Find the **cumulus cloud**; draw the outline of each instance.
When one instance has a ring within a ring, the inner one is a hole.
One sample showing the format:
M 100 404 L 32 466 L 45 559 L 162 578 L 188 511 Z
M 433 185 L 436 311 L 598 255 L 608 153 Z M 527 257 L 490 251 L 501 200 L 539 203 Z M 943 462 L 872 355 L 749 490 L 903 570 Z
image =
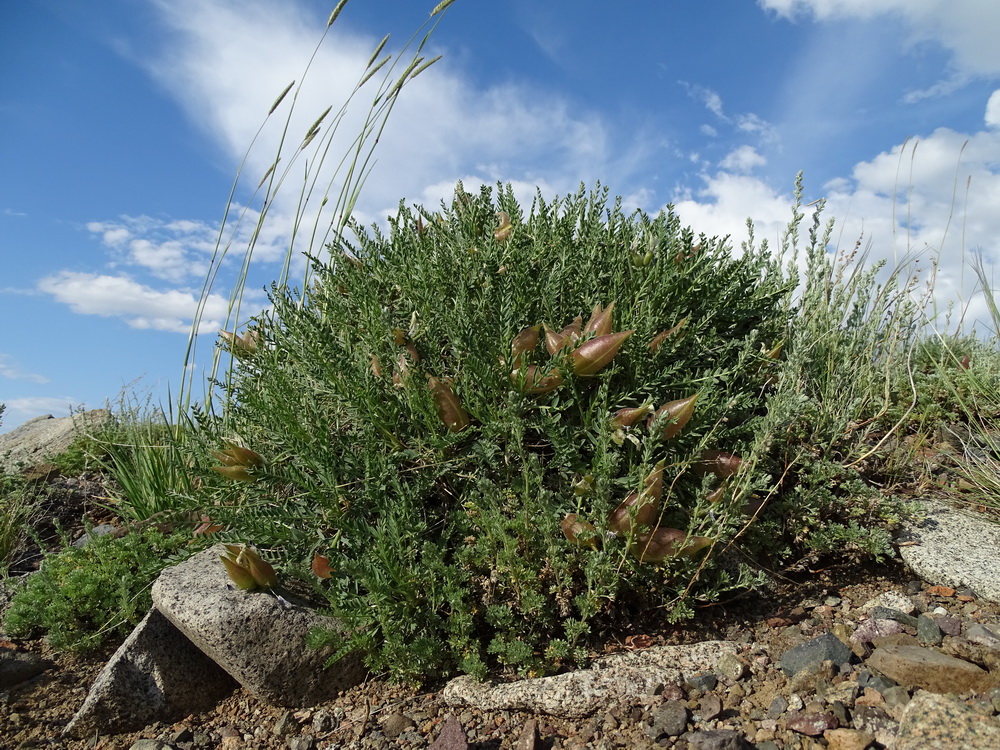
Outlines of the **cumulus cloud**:
M 731 151 L 718 165 L 725 170 L 737 172 L 751 172 L 755 167 L 764 166 L 767 162 L 766 158 L 759 154 L 756 149 L 751 146 L 743 145 Z
M 190 332 L 199 297 L 191 291 L 175 289 L 157 290 L 126 277 L 67 271 L 62 271 L 42 279 L 38 285 L 39 290 L 68 306 L 74 313 L 123 318 L 131 327 L 173 332 L 186 334 Z M 229 309 L 228 300 L 219 294 L 210 294 L 206 301 L 199 330 L 203 332 L 213 332 L 221 327 Z M 245 308 L 243 314 L 253 314 Z
M 558 94 L 507 83 L 485 88 L 475 87 L 446 58 L 407 84 L 379 141 L 376 163 L 355 210 L 362 216 L 376 219 L 395 208 L 399 199 L 425 195 L 428 184 L 453 184 L 460 175 L 474 172 L 488 182 L 498 179 L 536 182 L 542 175 L 561 192 L 573 189 L 582 181 L 617 181 L 628 169 L 645 164 L 640 155 L 628 160 L 609 146 L 609 134 L 598 116 L 572 111 Z M 262 4 L 250 6 L 231 0 L 158 2 L 163 21 L 175 32 L 175 42 L 145 62 L 152 75 L 180 102 L 189 114 L 234 160 L 241 159 L 252 140 L 258 138 L 244 169 L 252 188 L 273 162 L 293 97 L 289 95 L 260 133 L 255 133 L 275 96 L 291 81 L 299 81 L 317 38 L 316 24 L 305 19 L 299 6 Z M 379 74 L 338 120 L 335 115 L 360 78 L 378 40 L 337 25 L 332 28 L 333 37 L 319 51 L 297 97 L 288 127 L 288 146 L 278 174 L 296 158 L 294 151 L 314 120 L 329 104 L 335 106 L 323 128 L 337 124 L 339 134 L 317 185 L 320 193 L 331 184 L 331 195 L 337 195 L 343 174 L 333 177 L 331 168 L 361 128 Z M 299 196 L 297 183 L 283 186 L 277 199 L 294 205 Z M 446 50 L 426 49 L 428 57 Z M 303 165 L 300 156 L 296 169 L 299 176 Z M 283 212 L 294 221 L 294 210 Z
M 988 0 L 957 2 L 953 0 L 758 0 L 759 5 L 789 19 L 809 14 L 820 20 L 847 18 L 871 19 L 881 15 L 892 15 L 901 19 L 911 34 L 911 43 L 930 41 L 940 44 L 950 52 L 955 70 L 962 76 L 1000 76 L 1000 46 L 996 42 L 996 29 L 1000 27 L 1000 4 Z
M 984 120 L 987 126 L 991 128 L 1000 128 L 1000 90 L 996 90 L 990 97 L 987 104 Z
M 988 274 L 1000 264 L 1000 192 L 1000 129 L 996 120 L 1000 91 L 991 96 L 984 115 L 988 129 L 966 134 L 942 127 L 918 138 L 907 139 L 855 165 L 849 174 L 819 186 L 806 184 L 806 203 L 826 198 L 825 217 L 836 219 L 832 250 L 851 250 L 859 240 L 870 261 L 885 260 L 891 269 L 920 259 L 926 278 L 934 277 L 934 310 L 943 311 L 956 302 L 965 329 L 992 330 L 992 320 L 971 261 L 979 255 Z M 754 149 L 745 146 L 732 151 L 719 164 L 716 172 L 703 172 L 700 189 L 679 191 L 672 202 L 683 222 L 708 235 L 730 235 L 735 246 L 746 236 L 746 219 L 754 219 L 757 237 L 777 245 L 791 216 L 792 190 L 776 190 L 764 179 L 747 173 L 761 158 Z

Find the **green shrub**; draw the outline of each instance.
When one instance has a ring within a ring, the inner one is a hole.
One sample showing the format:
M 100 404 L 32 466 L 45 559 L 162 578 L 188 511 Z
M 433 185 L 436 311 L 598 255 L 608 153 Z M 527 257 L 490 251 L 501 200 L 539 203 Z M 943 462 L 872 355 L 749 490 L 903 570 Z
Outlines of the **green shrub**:
M 196 550 L 185 546 L 192 538 L 189 530 L 167 534 L 151 528 L 117 537 L 109 535 L 92 538 L 84 548 L 66 546 L 62 551 L 46 557 L 40 570 L 29 578 L 26 584 L 18 589 L 5 616 L 4 629 L 11 636 L 22 637 L 44 634 L 53 648 L 60 650 L 85 650 L 97 647 L 111 634 L 125 634 L 143 617 L 151 605 L 149 588 L 162 569 L 181 560 Z
M 254 323 L 253 345 L 233 348 L 239 363 L 228 384 L 229 413 L 217 427 L 220 441 L 238 438 L 269 460 L 258 481 L 239 485 L 242 496 L 227 522 L 244 528 L 248 537 L 303 567 L 316 551 L 328 557 L 334 574 L 324 587 L 332 609 L 353 628 L 349 647 L 365 649 L 372 667 L 407 679 L 461 670 L 481 675 L 489 668 L 540 673 L 581 659 L 585 634 L 649 607 L 665 607 L 666 616 L 685 614 L 682 593 L 711 597 L 737 581 L 698 552 L 641 564 L 629 551 L 647 526 L 608 535 L 608 515 L 661 464 L 665 466 L 661 510 L 652 524 L 676 529 L 699 543 L 724 546 L 743 526 L 747 494 L 771 484 L 767 462 L 750 460 L 778 362 L 774 359 L 794 312 L 789 297 L 795 283 L 765 248 L 735 253 L 725 241 L 693 236 L 670 209 L 655 217 L 626 213 L 600 189 L 549 203 L 538 197 L 526 216 L 509 189 L 470 195 L 459 186 L 454 202 L 439 212 L 401 208 L 386 236 L 376 228 L 314 260 L 314 284 L 303 296 L 275 286 L 272 311 Z M 613 331 L 633 331 L 611 362 L 592 377 L 577 376 L 567 353 L 550 355 L 543 341 L 515 361 L 511 344 L 523 329 L 544 323 L 556 330 L 613 302 Z M 691 422 L 668 440 L 658 438 L 669 418 L 619 431 L 610 424 L 615 410 L 683 399 L 698 394 Z M 718 479 L 695 470 L 707 449 L 748 457 L 719 500 Z M 545 376 L 560 371 L 563 385 L 545 393 L 524 393 L 533 365 Z M 570 513 L 595 526 L 571 543 L 560 528 Z M 453 396 L 470 419 L 447 417 L 441 416 Z

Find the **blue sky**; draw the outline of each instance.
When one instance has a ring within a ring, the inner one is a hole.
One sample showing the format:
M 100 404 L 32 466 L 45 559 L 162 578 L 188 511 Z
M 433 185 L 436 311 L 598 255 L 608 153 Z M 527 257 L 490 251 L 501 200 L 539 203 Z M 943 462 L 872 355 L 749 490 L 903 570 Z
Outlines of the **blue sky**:
M 609 3 L 586 0 L 456 0 L 432 35 L 430 51 L 445 57 L 405 89 L 376 152 L 377 162 L 355 211 L 364 222 L 381 222 L 401 201 L 436 206 L 456 184 L 510 182 L 528 199 L 537 185 L 548 198 L 600 181 L 632 206 L 655 212 L 669 202 L 695 230 L 743 239 L 748 216 L 757 223 L 757 236 L 776 241 L 789 216 L 794 175 L 804 170 L 807 202 L 824 197 L 844 248 L 862 236 L 872 258 L 898 259 L 913 252 L 937 263 L 935 301 L 967 306 L 967 320 L 986 319 L 968 262 L 971 251 L 981 251 L 991 271 L 1000 253 L 1000 4 L 993 0 L 684 0 Z M 236 170 L 278 92 L 301 76 L 334 4 L 325 0 L 29 0 L 0 8 L 0 320 L 0 402 L 8 406 L 1 431 L 41 414 L 112 403 L 127 384 L 157 400 L 177 390 L 192 319 Z M 351 0 L 331 30 L 299 94 L 290 130 L 301 134 L 328 104 L 342 104 L 379 40 L 387 33 L 394 52 L 426 18 L 434 3 L 421 0 Z M 261 289 L 280 272 L 299 189 L 294 184 L 272 207 L 253 263 L 246 314 L 265 301 Z M 226 317 L 228 290 L 248 232 L 242 227 L 206 308 L 198 344 L 203 364 Z M 250 194 L 276 154 L 278 117 L 272 117 L 246 162 L 236 202 L 254 207 Z M 363 97 L 347 112 L 339 133 L 353 137 L 369 100 Z M 348 142 L 335 140 L 331 153 L 343 154 Z

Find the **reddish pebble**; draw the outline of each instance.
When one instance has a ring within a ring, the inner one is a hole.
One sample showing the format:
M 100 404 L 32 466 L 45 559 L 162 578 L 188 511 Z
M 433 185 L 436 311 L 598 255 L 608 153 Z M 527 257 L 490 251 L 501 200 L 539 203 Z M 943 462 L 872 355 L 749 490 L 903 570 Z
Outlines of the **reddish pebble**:
M 927 587 L 926 592 L 927 594 L 949 598 L 955 596 L 956 590 L 950 587 L 937 585 Z

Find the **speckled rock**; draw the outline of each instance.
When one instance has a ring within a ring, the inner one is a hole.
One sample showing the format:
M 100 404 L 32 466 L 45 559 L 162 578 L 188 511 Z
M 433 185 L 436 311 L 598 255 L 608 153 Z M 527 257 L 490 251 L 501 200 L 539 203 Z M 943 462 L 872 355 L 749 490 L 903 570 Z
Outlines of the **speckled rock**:
M 314 627 L 338 628 L 337 621 L 306 607 L 280 600 L 271 591 L 242 591 L 232 585 L 219 558 L 224 548 L 218 545 L 196 555 L 179 565 L 164 570 L 152 587 L 153 603 L 185 636 L 250 692 L 275 705 L 293 707 L 316 705 L 359 683 L 367 673 L 359 656 L 348 655 L 326 670 L 324 664 L 330 655 L 330 650 L 308 648 L 305 641 L 307 633 Z
M 8 471 L 14 471 L 20 466 L 31 466 L 44 461 L 66 450 L 78 435 L 94 431 L 111 421 L 111 413 L 104 409 L 96 409 L 57 419 L 50 414 L 31 419 L 13 430 L 0 436 L 0 467 Z
M 1000 722 L 994 717 L 987 716 L 949 697 L 919 690 L 906 707 L 901 720 L 895 750 L 983 750 L 987 748 L 1000 748 Z
M 172 721 L 211 707 L 235 687 L 233 680 L 188 640 L 158 610 L 152 609 L 114 654 L 96 678 L 83 704 L 66 727 L 66 735 L 80 737 L 96 732 L 138 730 L 155 721 Z
M 637 704 L 648 699 L 666 684 L 685 680 L 691 674 L 714 671 L 722 654 L 738 652 L 736 644 L 725 641 L 708 641 L 689 645 L 656 647 L 644 650 L 608 656 L 596 660 L 591 668 L 553 676 L 509 683 L 481 683 L 466 675 L 449 681 L 442 694 L 443 699 L 451 706 L 471 705 L 484 710 L 522 710 L 566 717 L 579 717 L 603 710 Z
M 920 524 L 905 524 L 899 536 L 899 542 L 917 542 L 900 546 L 900 557 L 920 577 L 931 583 L 959 588 L 969 587 L 981 598 L 1000 603 L 1000 526 L 981 517 L 938 503 L 926 501 L 927 518 Z
M 902 685 L 939 693 L 984 692 L 997 684 L 997 677 L 966 661 L 924 647 L 886 645 L 877 649 L 868 659 L 867 664 Z

